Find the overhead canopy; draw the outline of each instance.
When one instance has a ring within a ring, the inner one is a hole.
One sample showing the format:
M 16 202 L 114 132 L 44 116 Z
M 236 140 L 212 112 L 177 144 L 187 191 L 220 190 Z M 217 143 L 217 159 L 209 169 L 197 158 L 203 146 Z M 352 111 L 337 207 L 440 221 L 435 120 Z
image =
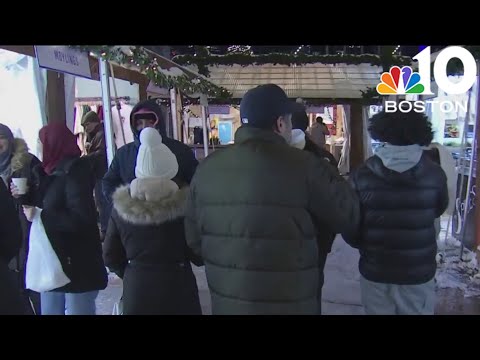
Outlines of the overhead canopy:
M 379 83 L 382 70 L 381 66 L 373 66 L 369 64 L 350 65 L 344 64 L 333 65 L 316 63 L 298 66 L 276 65 L 271 64 L 248 66 L 243 67 L 239 65 L 228 66 L 222 65 L 209 67 L 210 75 L 208 79 L 216 85 L 226 88 L 233 94 L 233 98 L 241 98 L 247 90 L 261 84 L 274 83 L 282 87 L 290 98 L 316 98 L 321 99 L 326 98 L 337 99 L 341 98 L 352 99 L 361 98 L 361 90 L 365 91 L 369 87 L 375 87 Z

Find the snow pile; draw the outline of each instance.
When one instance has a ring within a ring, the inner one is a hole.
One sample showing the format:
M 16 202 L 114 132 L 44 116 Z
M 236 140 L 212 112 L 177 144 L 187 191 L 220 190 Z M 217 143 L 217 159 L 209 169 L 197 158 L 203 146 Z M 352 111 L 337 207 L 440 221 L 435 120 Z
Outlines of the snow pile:
M 460 258 L 460 251 L 461 243 L 453 237 L 450 237 L 445 240 L 439 240 L 438 245 L 439 251 L 436 257 L 437 263 L 436 284 L 438 288 L 443 289 L 448 288 L 459 289 L 464 292 L 464 297 L 480 296 L 480 280 L 479 265 L 477 259 L 476 254 L 468 249 L 464 248 L 462 256 Z

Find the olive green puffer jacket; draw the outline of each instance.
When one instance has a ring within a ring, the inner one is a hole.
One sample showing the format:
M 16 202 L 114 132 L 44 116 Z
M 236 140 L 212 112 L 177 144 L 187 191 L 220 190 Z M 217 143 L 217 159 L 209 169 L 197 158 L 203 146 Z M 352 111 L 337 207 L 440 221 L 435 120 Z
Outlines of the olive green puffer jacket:
M 358 199 L 346 181 L 326 162 L 310 153 L 290 147 L 282 137 L 270 131 L 243 127 L 236 132 L 235 145 L 215 152 L 199 165 L 192 181 L 185 222 L 187 242 L 194 252 L 203 257 L 208 282 L 212 298 L 212 314 L 318 314 L 317 292 L 319 272 L 316 233 L 321 231 L 338 233 L 355 229 L 359 218 Z

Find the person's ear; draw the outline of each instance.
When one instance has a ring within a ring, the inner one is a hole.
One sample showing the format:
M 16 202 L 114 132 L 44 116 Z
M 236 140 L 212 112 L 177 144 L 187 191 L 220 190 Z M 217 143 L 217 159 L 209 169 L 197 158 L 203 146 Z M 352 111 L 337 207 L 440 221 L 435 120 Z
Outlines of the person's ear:
M 285 120 L 284 116 L 279 116 L 276 121 L 275 126 L 276 124 L 276 130 L 280 132 L 282 132 L 283 129 L 284 131 L 285 125 Z

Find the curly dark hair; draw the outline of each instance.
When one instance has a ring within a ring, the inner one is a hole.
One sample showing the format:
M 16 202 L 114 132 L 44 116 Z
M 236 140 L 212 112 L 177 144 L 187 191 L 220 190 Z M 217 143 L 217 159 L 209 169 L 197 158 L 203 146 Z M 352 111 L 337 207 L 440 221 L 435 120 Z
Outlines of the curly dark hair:
M 394 112 L 388 112 L 383 111 L 373 116 L 369 121 L 368 130 L 372 139 L 394 145 L 402 146 L 416 144 L 423 146 L 427 146 L 432 142 L 433 138 L 432 126 L 426 114 L 418 113 L 412 110 L 406 113 L 402 112 L 398 109 Z

